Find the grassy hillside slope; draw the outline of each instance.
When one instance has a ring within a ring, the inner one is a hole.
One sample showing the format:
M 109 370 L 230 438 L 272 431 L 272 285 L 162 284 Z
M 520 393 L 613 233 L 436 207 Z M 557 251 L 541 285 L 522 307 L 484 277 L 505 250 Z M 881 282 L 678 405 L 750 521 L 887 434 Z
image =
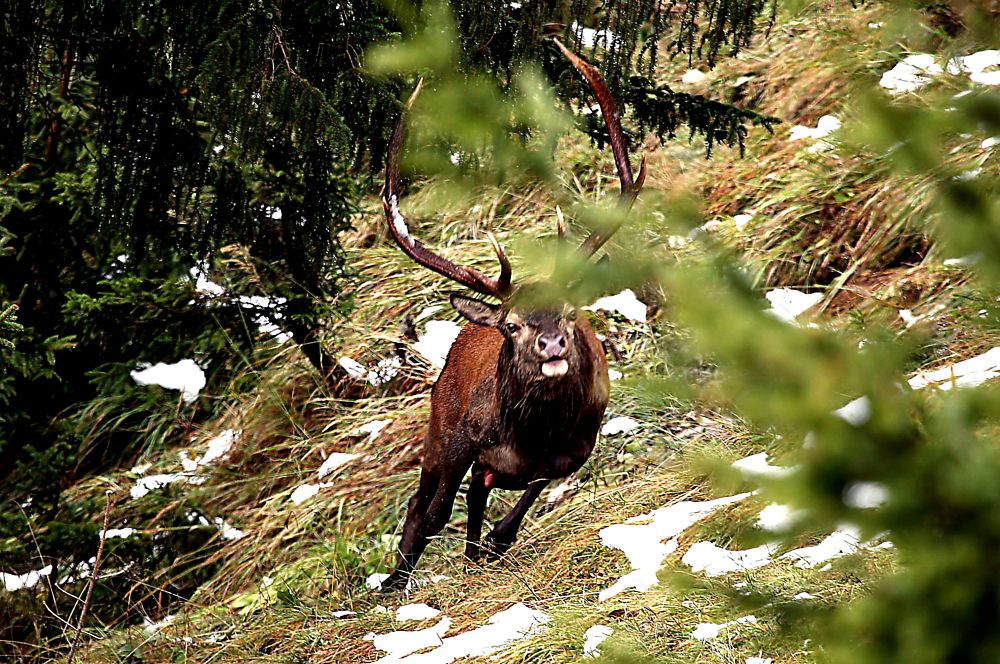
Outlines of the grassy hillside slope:
M 383 383 L 344 376 L 334 388 L 321 384 L 295 350 L 287 349 L 248 369 L 262 380 L 251 392 L 236 386 L 229 416 L 191 432 L 187 458 L 206 455 L 211 440 L 227 429 L 241 432 L 225 456 L 196 469 L 203 482 L 178 481 L 133 501 L 130 492 L 144 476 L 184 472 L 179 450 L 151 453 L 147 468 L 125 469 L 73 489 L 100 498 L 108 484 L 114 489 L 109 528 L 136 528 L 134 537 L 109 539 L 105 570 L 115 570 L 115 550 L 142 545 L 163 556 L 161 533 L 190 532 L 204 544 L 179 551 L 172 569 L 122 587 L 122 601 L 148 615 L 149 626 L 109 625 L 81 654 L 88 661 L 198 661 L 373 662 L 386 655 L 365 635 L 431 628 L 449 616 L 448 637 L 486 624 L 489 617 L 519 602 L 548 615 L 548 623 L 497 651 L 499 662 L 570 662 L 583 657 L 586 630 L 598 624 L 613 630 L 600 652 L 623 661 L 708 662 L 807 662 L 818 658 L 813 628 L 832 608 L 866 593 L 872 582 L 900 564 L 885 536 L 860 547 L 812 566 L 781 554 L 828 542 L 829 531 L 809 531 L 766 551 L 774 561 L 752 569 L 750 553 L 730 572 L 710 577 L 684 561 L 693 544 L 705 541 L 730 551 L 752 551 L 772 540 L 756 523 L 769 502 L 754 494 L 722 506 L 677 532 L 677 549 L 666 556 L 658 585 L 642 593 L 630 589 L 600 602 L 600 593 L 632 569 L 623 551 L 602 544 L 601 529 L 667 506 L 755 492 L 769 475 L 734 471 L 728 464 L 765 451 L 775 466 L 801 445 L 752 426 L 711 393 L 714 374 L 710 360 L 679 351 L 687 339 L 669 316 L 670 294 L 655 284 L 636 289 L 649 309 L 646 323 L 605 311 L 592 312 L 595 327 L 618 349 L 610 364 L 617 373 L 607 418 L 630 417 L 636 428 L 602 436 L 592 459 L 569 482 L 544 492 L 512 551 L 498 562 L 468 567 L 461 555 L 465 520 L 463 488 L 449 526 L 421 559 L 421 578 L 442 578 L 403 595 L 383 596 L 365 586 L 368 575 L 389 570 L 407 499 L 415 487 L 431 386 L 438 371 L 400 331 L 403 318 L 414 317 L 418 334 L 433 320 L 458 320 L 445 301 L 443 279 L 416 267 L 385 239 L 379 207 L 373 199 L 348 242 L 357 274 L 350 317 L 332 323 L 333 353 L 393 376 Z M 814 127 L 825 114 L 848 125 L 863 101 L 858 81 L 874 81 L 904 56 L 877 4 L 820 3 L 784 16 L 755 49 L 703 76 L 680 81 L 688 63 L 665 60 L 658 77 L 673 86 L 744 104 L 785 120 L 774 135 L 752 133 L 743 156 L 721 147 L 706 161 L 702 145 L 679 140 L 663 148 L 648 146 L 649 178 L 632 223 L 609 247 L 610 261 L 627 261 L 637 248 L 654 261 L 681 265 L 714 245 L 745 257 L 764 306 L 764 292 L 784 286 L 822 295 L 802 318 L 859 340 L 862 323 L 874 320 L 916 341 L 912 371 L 937 368 L 987 351 L 997 340 L 996 308 L 980 315 L 991 295 L 972 288 L 964 265 L 950 264 L 919 224 L 932 186 L 925 176 L 896 174 L 885 155 L 859 150 L 845 132 L 792 140 L 793 125 Z M 515 274 L 526 275 L 534 265 L 520 261 L 537 237 L 551 238 L 556 229 L 553 191 L 530 183 L 479 192 L 463 204 L 439 209 L 433 181 L 404 201 L 418 235 L 455 258 L 493 270 L 485 230 L 493 227 L 515 258 Z M 611 157 L 574 134 L 561 146 L 562 189 L 555 197 L 601 200 L 617 187 Z M 660 210 L 680 190 L 697 194 L 706 225 L 692 231 L 663 225 Z M 997 152 L 980 146 L 986 136 L 955 137 L 952 165 L 958 171 L 997 168 Z M 417 601 L 441 610 L 441 615 L 413 622 L 396 620 L 396 608 Z M 700 390 L 672 396 L 649 387 L 648 377 L 699 385 Z M 497 491 L 486 517 L 491 521 L 510 508 L 518 495 Z M 321 479 L 317 471 L 332 454 L 353 455 Z M 699 638 L 709 627 L 746 617 L 710 638 Z M 957 80 L 942 78 L 927 93 L 959 87 Z M 164 609 L 172 592 L 191 597 Z M 908 46 L 940 47 L 930 32 L 923 43 Z M 899 311 L 920 319 L 909 328 Z M 651 553 L 656 538 L 637 549 Z

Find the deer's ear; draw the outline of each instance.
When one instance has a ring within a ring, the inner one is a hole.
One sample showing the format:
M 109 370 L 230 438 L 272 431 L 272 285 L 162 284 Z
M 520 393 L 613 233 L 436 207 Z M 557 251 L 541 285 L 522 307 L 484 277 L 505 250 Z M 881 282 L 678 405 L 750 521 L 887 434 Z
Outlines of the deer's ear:
M 502 308 L 498 305 L 493 305 L 486 302 L 462 295 L 454 292 L 450 297 L 451 303 L 462 316 L 469 321 L 480 325 L 493 327 L 499 324 L 502 316 Z

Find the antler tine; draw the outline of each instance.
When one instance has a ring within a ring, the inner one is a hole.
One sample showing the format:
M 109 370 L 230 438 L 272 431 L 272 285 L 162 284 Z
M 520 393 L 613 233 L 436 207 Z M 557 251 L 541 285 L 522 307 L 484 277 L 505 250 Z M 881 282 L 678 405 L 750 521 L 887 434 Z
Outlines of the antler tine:
M 645 155 L 642 156 L 638 177 L 634 179 L 629 160 L 626 142 L 621 127 L 620 117 L 603 78 L 597 69 L 568 49 L 557 39 L 552 39 L 559 49 L 587 81 L 597 101 L 608 128 L 612 150 L 621 185 L 621 194 L 620 201 L 626 210 L 630 208 L 643 185 L 646 175 L 646 164 Z M 593 255 L 625 223 L 623 218 L 610 227 L 601 231 L 595 231 L 581 244 L 579 251 L 586 257 Z
M 512 272 L 510 263 L 506 256 L 504 251 L 492 231 L 488 231 L 487 235 L 493 249 L 497 256 L 501 269 L 500 274 L 496 280 L 498 290 L 505 296 L 510 293 L 511 289 Z
M 498 279 L 491 278 L 470 267 L 458 265 L 426 248 L 420 241 L 411 236 L 405 219 L 399 209 L 398 194 L 400 178 L 399 161 L 405 134 L 405 110 L 394 129 L 389 142 L 383 194 L 383 205 L 390 233 L 399 247 L 415 262 L 478 293 L 504 300 L 511 294 L 511 266 L 495 237 L 490 232 L 489 237 L 500 263 L 501 271 Z M 422 87 L 422 78 L 406 104 L 407 110 L 411 108 Z

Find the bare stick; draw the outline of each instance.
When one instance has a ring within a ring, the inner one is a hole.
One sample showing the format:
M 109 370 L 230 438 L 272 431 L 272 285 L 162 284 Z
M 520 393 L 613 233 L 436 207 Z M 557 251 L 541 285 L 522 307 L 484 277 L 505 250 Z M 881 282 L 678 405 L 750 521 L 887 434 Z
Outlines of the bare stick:
M 109 489 L 106 493 L 106 504 L 103 517 L 103 524 L 100 536 L 99 544 L 94 563 L 91 573 L 84 602 L 78 622 L 76 631 L 67 659 L 67 664 L 72 664 L 75 653 L 82 631 L 85 618 L 90 604 L 93 591 L 101 562 L 105 542 L 110 510 L 111 491 Z

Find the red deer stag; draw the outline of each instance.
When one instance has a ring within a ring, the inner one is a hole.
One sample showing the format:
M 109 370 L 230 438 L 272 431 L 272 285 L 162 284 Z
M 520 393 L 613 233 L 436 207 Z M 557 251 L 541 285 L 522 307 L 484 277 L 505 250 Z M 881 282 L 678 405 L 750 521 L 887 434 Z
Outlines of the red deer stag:
M 587 321 L 565 302 L 539 303 L 539 287 L 511 285 L 511 266 L 493 235 L 489 236 L 500 263 L 500 275 L 493 279 L 474 269 L 456 264 L 433 252 L 412 236 L 399 209 L 399 160 L 405 125 L 401 118 L 390 141 L 383 202 L 390 233 L 402 250 L 417 263 L 478 293 L 501 301 L 496 305 L 455 293 L 451 295 L 451 303 L 467 321 L 451 348 L 445 366 L 432 391 L 431 413 L 418 489 L 409 502 L 395 571 L 381 584 L 384 591 L 404 588 L 430 537 L 438 533 L 448 522 L 461 481 L 471 466 L 472 474 L 467 496 L 468 518 L 466 556 L 474 561 L 482 555 L 499 556 L 513 544 L 525 514 L 550 480 L 562 478 L 579 469 L 591 454 L 608 401 L 610 388 L 604 351 Z M 606 120 L 620 181 L 622 202 L 630 207 L 645 178 L 645 159 L 634 181 L 618 116 L 604 81 L 596 69 L 555 41 L 558 47 L 587 80 Z M 525 490 L 513 510 L 494 527 L 481 546 L 479 542 L 488 495 L 492 488 Z M 578 249 L 586 258 L 594 254 L 621 225 L 621 221 L 589 236 Z

